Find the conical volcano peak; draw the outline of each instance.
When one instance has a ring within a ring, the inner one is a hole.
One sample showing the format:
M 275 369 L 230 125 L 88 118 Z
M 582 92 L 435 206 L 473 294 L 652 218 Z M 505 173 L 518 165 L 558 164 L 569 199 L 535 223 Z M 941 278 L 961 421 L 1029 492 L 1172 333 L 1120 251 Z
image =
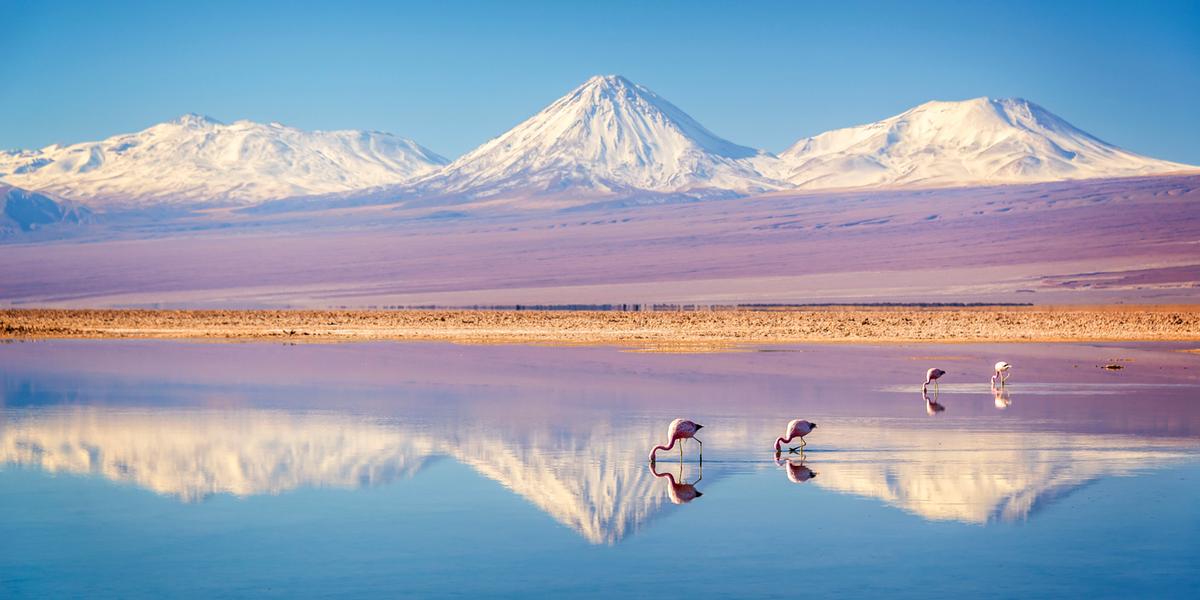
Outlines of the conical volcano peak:
M 637 86 L 633 82 L 621 75 L 617 74 L 611 74 L 607 75 L 597 75 L 593 76 L 583 83 L 581 87 L 633 87 Z
M 674 105 L 647 88 L 616 74 L 592 77 L 516 127 L 460 158 L 440 173 L 431 176 L 426 185 L 441 192 L 484 194 L 520 189 L 535 193 L 572 188 L 604 193 L 643 190 L 671 193 L 704 188 L 744 191 L 760 191 L 779 188 L 777 183 L 761 175 L 749 160 L 763 153 L 718 137 Z

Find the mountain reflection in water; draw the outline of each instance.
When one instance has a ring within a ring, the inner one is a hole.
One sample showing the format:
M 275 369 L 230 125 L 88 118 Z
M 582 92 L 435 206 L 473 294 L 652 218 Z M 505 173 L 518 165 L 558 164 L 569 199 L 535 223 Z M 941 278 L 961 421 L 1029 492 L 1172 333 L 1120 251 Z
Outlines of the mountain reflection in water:
M 279 494 L 302 487 L 357 488 L 390 484 L 418 475 L 431 461 L 448 457 L 499 483 L 594 544 L 612 544 L 636 532 L 674 505 L 685 505 L 702 494 L 684 479 L 682 465 L 664 459 L 656 471 L 647 468 L 645 454 L 660 424 L 647 421 L 618 422 L 612 419 L 568 419 L 573 427 L 554 427 L 543 422 L 520 427 L 491 428 L 468 419 L 409 422 L 332 413 L 256 409 L 129 409 L 79 406 L 4 410 L 0 423 L 0 463 L 62 474 L 97 475 L 191 503 L 219 493 L 240 496 Z M 928 520 L 952 520 L 967 524 L 1027 520 L 1038 508 L 1098 478 L 1124 476 L 1174 463 L 1195 451 L 1189 441 L 1092 434 L 947 427 L 939 418 L 933 428 L 926 419 L 824 419 L 805 456 L 775 462 L 769 444 L 780 423 L 765 419 L 711 419 L 707 441 L 715 459 L 706 462 L 705 493 L 719 494 L 724 480 L 763 469 L 785 468 L 789 480 L 820 489 L 874 498 Z M 686 464 L 689 481 L 701 473 Z

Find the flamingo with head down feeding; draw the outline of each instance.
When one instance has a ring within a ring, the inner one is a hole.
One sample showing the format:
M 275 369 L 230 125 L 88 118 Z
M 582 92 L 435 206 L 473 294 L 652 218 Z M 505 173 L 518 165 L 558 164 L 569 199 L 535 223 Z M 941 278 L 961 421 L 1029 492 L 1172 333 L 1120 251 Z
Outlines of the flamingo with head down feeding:
M 994 366 L 995 372 L 991 379 L 994 385 L 998 379 L 1002 387 L 1009 375 L 1009 372 L 1013 365 L 1004 361 L 999 361 Z
M 651 449 L 649 456 L 649 463 L 654 464 L 656 460 L 655 453 L 660 450 L 670 450 L 675 446 L 676 442 L 680 442 L 685 439 L 693 439 L 700 444 L 699 456 L 702 461 L 703 446 L 702 441 L 695 437 L 696 432 L 705 426 L 696 423 L 690 420 L 682 419 L 675 419 L 670 424 L 668 428 L 667 435 L 669 443 L 665 445 L 658 445 Z M 683 458 L 683 452 L 682 443 L 680 443 L 680 458 L 681 462 Z
M 922 388 L 923 393 L 926 392 L 928 384 L 932 382 L 935 386 L 935 394 L 938 390 L 938 380 L 947 373 L 945 371 L 937 368 L 930 368 L 927 372 L 927 376 Z
M 803 448 L 806 444 L 804 437 L 817 428 L 817 424 L 801 419 L 794 419 L 787 424 L 784 435 L 776 439 L 774 447 L 777 455 L 781 453 L 781 445 L 789 443 L 796 438 L 800 438 L 800 444 L 799 448 Z M 797 448 L 789 448 L 789 452 L 796 452 Z

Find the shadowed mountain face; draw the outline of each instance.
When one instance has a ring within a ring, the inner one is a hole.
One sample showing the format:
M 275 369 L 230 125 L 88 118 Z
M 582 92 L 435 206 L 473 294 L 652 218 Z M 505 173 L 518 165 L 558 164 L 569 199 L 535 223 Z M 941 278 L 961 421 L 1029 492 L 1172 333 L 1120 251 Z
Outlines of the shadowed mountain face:
M 92 211 L 73 203 L 57 201 L 45 195 L 13 187 L 0 185 L 0 236 L 6 227 L 11 230 L 29 231 L 59 224 L 78 224 L 88 222 Z

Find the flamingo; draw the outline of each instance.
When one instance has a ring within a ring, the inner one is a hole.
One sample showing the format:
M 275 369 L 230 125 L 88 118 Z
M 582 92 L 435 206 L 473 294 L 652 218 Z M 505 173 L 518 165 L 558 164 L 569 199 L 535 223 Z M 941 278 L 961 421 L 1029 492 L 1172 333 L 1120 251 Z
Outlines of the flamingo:
M 804 464 L 803 459 L 798 463 L 794 462 L 792 459 L 780 460 L 777 457 L 776 464 L 785 468 L 789 481 L 797 484 L 806 482 L 819 474 L 812 470 Z
M 927 386 L 932 381 L 935 385 L 935 394 L 938 390 L 938 383 L 937 382 L 946 372 L 937 368 L 930 368 L 927 372 L 927 376 L 922 389 L 923 393 L 927 390 Z
M 998 378 L 1002 387 L 1008 377 L 1008 373 L 1012 366 L 1011 364 L 1004 361 L 999 361 L 994 365 L 995 373 L 992 377 L 992 383 L 995 384 Z
M 670 442 L 666 445 L 658 445 L 651 449 L 649 456 L 649 463 L 654 464 L 656 459 L 654 454 L 659 450 L 669 450 L 673 448 L 677 441 L 690 438 L 700 444 L 700 460 L 702 460 L 702 441 L 694 436 L 704 426 L 696 423 L 690 420 L 682 419 L 675 419 L 670 424 L 668 428 L 667 435 Z M 682 443 L 680 443 L 680 459 L 682 462 L 683 454 Z
M 671 502 L 676 505 L 687 503 L 704 494 L 694 487 L 702 480 L 702 462 L 701 467 L 700 475 L 695 482 L 689 484 L 683 481 L 682 471 L 683 467 L 680 462 L 680 473 L 678 482 L 670 472 L 662 473 L 656 472 L 653 461 L 649 466 L 650 471 L 655 477 L 666 478 L 669 484 L 668 490 L 668 496 Z
M 781 444 L 790 443 L 794 438 L 799 437 L 801 443 L 800 448 L 803 448 L 806 444 L 804 437 L 817 427 L 817 425 L 806 420 L 798 419 L 794 419 L 787 424 L 783 438 L 779 437 L 775 442 L 775 451 L 777 455 L 781 452 Z M 789 448 L 789 452 L 795 452 L 798 448 Z

